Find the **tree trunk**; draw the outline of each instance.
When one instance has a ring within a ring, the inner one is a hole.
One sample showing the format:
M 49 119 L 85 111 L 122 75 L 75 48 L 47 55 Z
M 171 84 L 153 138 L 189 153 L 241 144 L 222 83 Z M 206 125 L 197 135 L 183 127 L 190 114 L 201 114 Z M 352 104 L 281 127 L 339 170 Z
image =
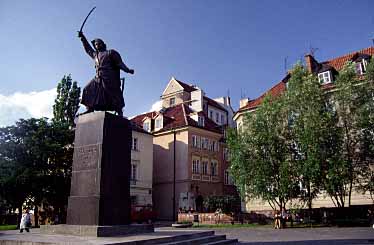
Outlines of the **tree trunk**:
M 349 190 L 348 203 L 348 207 L 352 206 L 351 205 L 351 199 L 353 184 L 353 176 L 350 176 L 350 183 Z
M 309 180 L 307 185 L 308 197 L 308 212 L 310 225 L 312 225 L 311 218 L 312 207 L 311 194 L 311 188 Z
M 38 205 L 35 205 L 34 214 L 34 224 L 35 228 L 39 228 L 39 224 L 38 220 L 39 218 L 38 213 L 39 209 L 38 211 Z

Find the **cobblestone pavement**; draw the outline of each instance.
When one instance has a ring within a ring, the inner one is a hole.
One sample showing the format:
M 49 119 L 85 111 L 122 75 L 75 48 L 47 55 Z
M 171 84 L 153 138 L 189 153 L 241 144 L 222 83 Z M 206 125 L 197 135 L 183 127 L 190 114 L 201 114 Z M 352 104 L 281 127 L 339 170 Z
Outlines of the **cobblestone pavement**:
M 374 229 L 372 228 L 358 227 L 354 228 L 292 228 L 277 230 L 269 228 L 247 228 L 215 229 L 216 234 L 226 234 L 228 238 L 237 238 L 241 244 L 256 245 L 287 245 L 285 244 L 295 245 L 308 244 L 325 245 L 330 244 L 336 245 L 357 244 L 374 244 Z

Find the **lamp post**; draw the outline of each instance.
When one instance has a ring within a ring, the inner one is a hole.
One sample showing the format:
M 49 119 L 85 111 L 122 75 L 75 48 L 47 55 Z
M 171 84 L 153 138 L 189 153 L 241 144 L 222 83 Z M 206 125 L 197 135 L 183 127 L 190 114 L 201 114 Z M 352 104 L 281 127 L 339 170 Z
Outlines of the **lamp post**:
M 176 131 L 177 130 L 173 129 L 173 199 L 172 197 L 173 203 L 173 221 L 176 221 L 176 186 Z

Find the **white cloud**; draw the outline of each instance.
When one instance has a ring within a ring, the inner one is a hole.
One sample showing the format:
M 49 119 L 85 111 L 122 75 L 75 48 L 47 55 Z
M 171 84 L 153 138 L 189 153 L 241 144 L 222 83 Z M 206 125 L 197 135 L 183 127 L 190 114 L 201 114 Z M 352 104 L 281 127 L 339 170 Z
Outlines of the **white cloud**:
M 54 89 L 37 92 L 33 92 L 25 93 L 17 92 L 13 94 L 9 95 L 4 95 L 0 94 L 0 126 L 6 126 L 14 124 L 18 119 L 23 118 L 28 118 L 33 117 L 37 118 L 44 117 L 52 118 L 53 114 L 53 107 L 54 101 L 56 97 L 56 89 Z
M 160 111 L 162 108 L 162 100 L 158 101 L 156 101 L 152 106 L 150 110 L 150 112 L 155 111 Z
M 150 110 L 147 111 L 136 115 L 132 116 L 129 117 L 130 120 L 137 116 L 138 115 L 144 114 L 150 112 L 156 111 L 160 111 L 162 108 L 162 100 L 158 101 L 157 101 L 153 103 L 150 109 Z

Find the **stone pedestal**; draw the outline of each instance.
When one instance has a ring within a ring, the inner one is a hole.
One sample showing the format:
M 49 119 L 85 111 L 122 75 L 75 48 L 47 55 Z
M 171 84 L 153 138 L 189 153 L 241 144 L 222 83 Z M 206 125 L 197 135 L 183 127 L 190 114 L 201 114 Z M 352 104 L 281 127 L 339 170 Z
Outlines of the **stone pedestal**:
M 131 154 L 132 132 L 131 123 L 127 119 L 105 112 L 95 112 L 79 116 L 75 131 L 74 152 L 70 196 L 68 202 L 67 225 L 90 226 L 118 226 L 130 224 L 130 214 L 131 210 L 130 191 Z

